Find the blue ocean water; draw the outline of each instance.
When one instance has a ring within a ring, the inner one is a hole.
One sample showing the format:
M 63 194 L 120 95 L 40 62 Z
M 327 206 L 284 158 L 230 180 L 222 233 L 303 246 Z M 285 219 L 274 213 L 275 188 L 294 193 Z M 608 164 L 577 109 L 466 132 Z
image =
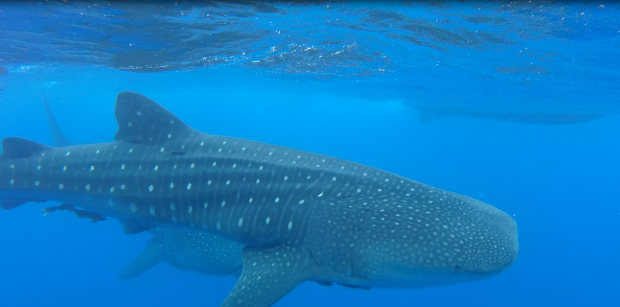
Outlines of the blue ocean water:
M 518 223 L 520 250 L 516 263 L 499 275 L 482 281 L 433 288 L 358 290 L 305 282 L 275 305 L 279 306 L 620 306 L 620 203 L 617 194 L 620 183 L 620 60 L 620 5 L 614 2 L 404 2 L 243 2 L 68 2 L 4 2 L 0 6 L 0 137 L 17 136 L 53 144 L 39 91 L 43 90 L 64 133 L 77 144 L 112 141 L 117 128 L 114 116 L 114 100 L 119 91 L 135 91 L 153 98 L 194 128 L 212 134 L 240 137 L 329 155 L 376 167 L 434 186 L 480 199 L 512 215 Z M 163 262 L 132 281 L 119 280 L 118 273 L 142 251 L 151 234 L 125 235 L 115 219 L 94 224 L 69 214 L 41 215 L 42 204 L 28 204 L 0 214 L 0 306 L 219 306 L 235 283 L 235 278 L 208 276 L 177 270 Z

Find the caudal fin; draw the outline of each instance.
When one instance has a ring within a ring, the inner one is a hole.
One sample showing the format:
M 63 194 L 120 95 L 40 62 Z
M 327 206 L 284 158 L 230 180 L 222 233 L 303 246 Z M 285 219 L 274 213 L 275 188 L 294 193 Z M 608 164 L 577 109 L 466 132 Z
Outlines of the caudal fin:
M 55 118 L 50 107 L 42 88 L 41 93 L 45 110 L 49 125 L 52 136 L 55 146 L 71 146 L 72 142 L 63 134 L 58 123 Z

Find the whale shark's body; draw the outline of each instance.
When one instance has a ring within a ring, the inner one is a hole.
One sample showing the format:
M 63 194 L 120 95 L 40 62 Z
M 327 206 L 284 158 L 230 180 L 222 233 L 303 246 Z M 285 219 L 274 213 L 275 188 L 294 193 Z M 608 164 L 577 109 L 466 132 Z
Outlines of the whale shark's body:
M 144 251 L 121 272 L 120 277 L 124 279 L 135 278 L 160 262 L 166 262 L 179 269 L 210 275 L 239 275 L 242 267 L 241 252 L 243 246 L 233 241 L 209 233 L 191 229 L 174 229 L 161 227 L 149 230 L 154 235 L 147 244 Z M 42 100 L 54 145 L 66 147 L 74 145 L 65 135 L 57 122 L 45 95 L 41 88 Z M 60 206 L 43 209 L 46 215 L 54 211 L 59 210 L 74 212 L 82 217 L 77 213 L 85 210 L 76 210 L 72 205 L 62 204 Z M 106 219 L 98 218 L 96 213 L 91 213 L 86 217 L 95 218 L 93 222 Z
M 248 140 L 204 134 L 189 127 L 176 117 L 151 100 L 139 94 L 123 92 L 117 98 L 116 115 L 119 126 L 115 142 L 55 148 L 17 138 L 4 138 L 0 164 L 0 207 L 10 209 L 29 201 L 59 201 L 122 220 L 127 229 L 138 231 L 161 226 L 186 227 L 212 233 L 245 245 L 242 251 L 243 271 L 237 283 L 222 306 L 270 306 L 302 281 L 334 282 L 352 286 L 404 288 L 433 286 L 480 279 L 499 272 L 513 263 L 518 251 L 517 231 L 515 221 L 504 212 L 484 203 L 366 166 L 330 157 Z

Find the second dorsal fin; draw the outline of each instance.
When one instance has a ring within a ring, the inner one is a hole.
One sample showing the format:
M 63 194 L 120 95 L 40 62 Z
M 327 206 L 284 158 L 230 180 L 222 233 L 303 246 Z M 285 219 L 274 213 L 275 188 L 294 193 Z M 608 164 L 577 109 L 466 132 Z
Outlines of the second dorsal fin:
M 13 137 L 8 137 L 2 140 L 2 146 L 3 150 L 0 154 L 0 160 L 5 160 L 19 158 L 24 158 L 39 154 L 51 148 L 49 146 L 39 143 L 25 139 Z
M 177 117 L 164 108 L 156 102 L 143 95 L 132 92 L 120 92 L 117 97 L 115 114 L 119 128 L 115 137 L 116 141 L 136 143 L 146 143 L 157 144 L 174 138 L 190 136 L 194 130 L 188 126 Z

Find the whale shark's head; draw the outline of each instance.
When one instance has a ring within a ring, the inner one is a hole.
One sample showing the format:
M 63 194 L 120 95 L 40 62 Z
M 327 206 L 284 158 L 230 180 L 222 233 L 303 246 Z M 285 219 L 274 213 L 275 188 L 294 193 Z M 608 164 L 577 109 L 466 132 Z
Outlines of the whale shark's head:
M 471 281 L 493 276 L 510 266 L 516 258 L 519 248 L 516 223 L 508 214 L 492 206 L 468 197 L 439 190 L 435 190 L 413 202 L 392 203 L 388 206 L 392 210 L 378 210 L 371 213 L 370 219 L 377 222 L 371 227 L 374 231 L 367 231 L 361 239 L 362 244 L 357 253 L 360 263 L 364 263 L 356 273 L 376 286 L 393 287 L 423 287 Z M 384 276 L 392 276 L 388 280 Z

